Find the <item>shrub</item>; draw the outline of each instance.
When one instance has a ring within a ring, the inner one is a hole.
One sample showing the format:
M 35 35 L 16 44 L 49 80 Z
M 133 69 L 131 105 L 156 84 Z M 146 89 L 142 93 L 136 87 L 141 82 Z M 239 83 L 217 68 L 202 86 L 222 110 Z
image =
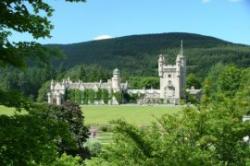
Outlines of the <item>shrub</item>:
M 65 142 L 63 137 L 62 140 L 59 144 L 59 151 L 62 153 L 66 152 L 66 153 L 75 156 L 73 155 L 78 155 L 84 158 L 89 156 L 87 149 L 85 149 L 83 145 L 87 140 L 89 133 L 88 128 L 83 124 L 84 120 L 81 109 L 80 109 L 79 105 L 75 104 L 71 102 L 66 102 L 61 106 L 50 105 L 48 110 L 49 111 L 44 113 L 44 116 L 61 121 L 67 124 L 71 133 L 71 137 L 72 141 L 71 144 Z
M 102 147 L 100 142 L 96 141 L 87 141 L 86 145 L 85 145 L 88 149 L 89 150 L 92 157 L 94 157 L 98 155 L 101 151 L 102 148 L 100 147 Z

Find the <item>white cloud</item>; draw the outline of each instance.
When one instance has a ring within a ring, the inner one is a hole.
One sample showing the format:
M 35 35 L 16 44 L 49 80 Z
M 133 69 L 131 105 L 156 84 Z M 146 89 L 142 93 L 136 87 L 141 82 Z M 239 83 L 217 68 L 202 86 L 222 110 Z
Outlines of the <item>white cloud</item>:
M 202 3 L 206 4 L 207 3 L 211 2 L 211 0 L 202 0 Z
M 96 37 L 95 36 L 94 40 L 100 40 L 111 39 L 113 37 L 109 35 L 101 35 Z

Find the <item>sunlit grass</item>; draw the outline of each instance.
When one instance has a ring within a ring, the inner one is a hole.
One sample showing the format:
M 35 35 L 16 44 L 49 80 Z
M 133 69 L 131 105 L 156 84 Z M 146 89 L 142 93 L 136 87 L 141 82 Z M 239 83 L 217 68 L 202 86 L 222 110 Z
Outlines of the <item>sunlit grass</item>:
M 90 125 L 95 125 L 100 126 L 108 124 L 110 121 L 115 120 L 121 119 L 126 121 L 129 123 L 134 124 L 139 126 L 146 125 L 150 124 L 151 122 L 165 114 L 169 114 L 178 113 L 181 109 L 183 107 L 177 106 L 155 105 L 146 106 L 132 105 L 121 105 L 117 106 L 103 105 L 95 106 L 89 105 L 87 106 L 83 106 L 81 107 L 83 111 L 85 118 L 85 124 Z

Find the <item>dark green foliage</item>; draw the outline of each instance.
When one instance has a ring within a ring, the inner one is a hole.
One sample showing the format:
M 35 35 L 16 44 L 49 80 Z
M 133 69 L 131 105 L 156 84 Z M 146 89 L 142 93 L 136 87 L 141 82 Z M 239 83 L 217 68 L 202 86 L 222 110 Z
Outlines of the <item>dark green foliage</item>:
M 75 98 L 74 102 L 80 104 L 82 103 L 82 94 L 80 90 L 76 89 L 75 88 L 74 93 Z
M 62 156 L 48 165 L 53 166 L 85 166 L 85 165 L 79 156 L 74 157 L 64 154 Z
M 108 103 L 111 98 L 112 94 L 109 94 L 108 90 L 104 89 L 100 89 L 97 91 L 95 91 L 91 89 L 86 89 L 84 90 L 67 90 L 66 94 L 65 99 L 70 101 L 73 102 L 80 104 L 93 104 L 96 102 L 94 101 L 99 102 L 103 101 L 105 103 L 103 104 L 108 104 Z
M 84 121 L 84 116 L 83 118 L 82 112 L 79 106 L 79 105 L 69 102 L 64 102 L 63 106 L 58 106 L 50 105 L 49 110 L 44 113 L 44 115 L 65 123 L 68 127 L 72 137 L 71 144 L 65 142 L 63 137 L 60 139 L 62 139 L 60 143 L 59 144 L 59 151 L 62 153 L 66 152 L 66 153 L 74 156 L 77 155 L 82 156 L 80 157 L 85 158 L 89 155 L 88 154 L 87 150 L 85 149 L 83 145 L 86 141 L 88 137 L 89 133 L 87 128 L 83 125 Z
M 223 64 L 219 63 L 214 66 L 213 66 L 204 81 L 202 91 L 203 94 L 202 99 L 202 103 L 206 105 L 207 104 L 211 103 L 211 101 L 215 101 L 217 90 L 218 92 L 218 78 L 219 78 L 222 71 L 224 71 L 225 66 Z
M 109 94 L 108 90 L 104 89 L 102 91 L 101 97 L 104 103 L 104 104 L 108 104 L 108 101 L 112 98 L 110 96 L 113 94 Z
M 225 109 L 223 105 L 218 106 L 209 111 L 205 110 L 198 111 L 190 108 L 185 109 L 181 115 L 166 115 L 158 120 L 158 123 L 153 124 L 145 128 L 138 128 L 122 121 L 115 122 L 113 140 L 113 144 L 104 149 L 100 156 L 91 160 L 89 165 L 126 165 L 131 166 L 138 165 L 149 166 L 154 165 L 159 166 L 182 165 L 206 165 L 210 166 L 215 165 L 246 165 L 249 160 L 250 150 L 248 144 L 241 139 L 249 133 L 250 122 L 242 122 L 242 112 L 240 112 L 236 109 Z
M 143 88 L 150 89 L 150 88 L 159 89 L 160 83 L 159 77 L 146 77 L 138 76 L 136 77 L 129 77 L 128 80 L 129 86 L 132 88 L 139 89 Z
M 50 82 L 48 81 L 46 82 L 45 82 L 39 90 L 38 93 L 37 102 L 46 102 L 48 99 L 47 93 L 49 92 L 50 86 Z
M 250 69 L 248 69 L 250 68 L 246 69 L 241 72 L 241 76 L 240 85 L 238 90 L 235 96 L 236 96 L 236 101 L 238 102 L 238 106 L 243 109 L 247 110 L 247 114 L 250 115 L 250 101 L 249 103 L 250 99 Z
M 131 75 L 136 76 L 157 76 L 157 64 L 158 54 L 162 52 L 167 54 L 167 59 L 168 63 L 175 63 L 175 59 L 180 47 L 180 41 L 184 39 L 184 52 L 187 59 L 188 73 L 193 73 L 199 77 L 204 78 L 211 67 L 212 66 L 219 62 L 226 64 L 234 64 L 238 66 L 245 67 L 249 66 L 250 62 L 250 49 L 248 46 L 235 44 L 217 39 L 212 37 L 186 33 L 165 33 L 161 34 L 137 35 L 99 41 L 95 41 L 65 45 L 55 45 L 63 50 L 67 57 L 64 61 L 65 67 L 68 68 L 80 64 L 97 64 L 112 71 L 116 67 L 120 68 L 125 79 L 128 79 Z
M 98 91 L 96 93 L 96 98 L 94 98 L 98 101 L 100 101 L 102 99 L 102 95 L 103 91 L 102 89 L 98 89 Z
M 36 1 L 14 0 L 2 0 L 0 3 L 0 16 L 1 14 L 0 23 L 0 67 L 15 67 L 19 69 L 24 69 L 29 63 L 33 65 L 34 64 L 49 64 L 52 56 L 61 55 L 61 52 L 56 49 L 55 47 L 49 48 L 44 47 L 37 43 L 33 42 L 13 42 L 9 40 L 12 32 L 23 33 L 27 33 L 31 35 L 35 39 L 41 38 L 50 37 L 50 31 L 52 30 L 53 26 L 49 20 L 49 18 L 53 12 L 53 8 L 47 3 L 42 0 Z M 9 90 L 5 89 L 4 91 L 1 91 L 1 95 L 5 96 L 9 96 L 14 95 Z M 38 96 L 30 96 L 29 95 L 34 94 L 28 91 L 34 88 L 30 88 L 21 92 L 28 92 L 28 97 L 35 98 Z M 65 0 L 71 2 L 84 2 L 84 0 Z M 37 88 L 38 85 L 40 89 L 41 84 L 33 84 L 32 87 Z M 24 83 L 23 88 L 27 88 L 25 82 L 18 85 L 21 87 Z M 21 99 L 16 99 L 19 100 L 19 107 L 22 107 Z M 1 101 L 0 100 L 1 104 L 4 104 L 8 101 Z M 20 90 L 18 89 L 10 89 L 13 90 Z M 35 93 L 36 93 L 39 91 L 37 89 Z M 11 103 L 11 101 L 8 102 Z
M 83 97 L 82 96 L 83 102 L 83 104 L 88 104 L 89 103 L 88 92 L 87 90 L 83 90 L 85 91 L 81 91 L 83 92 L 81 93 Z
M 229 97 L 233 97 L 238 89 L 240 85 L 241 77 L 241 70 L 237 68 L 234 66 L 226 66 L 224 70 L 220 75 L 218 82 L 219 91 Z
M 200 89 L 201 87 L 201 82 L 197 76 L 196 76 L 192 73 L 188 75 L 186 79 L 186 88 L 189 88 L 194 87 L 196 89 Z
M 5 56 L 0 56 L 0 65 L 12 65 L 18 67 L 23 67 L 26 63 L 27 57 L 33 57 L 33 58 L 37 57 L 43 61 L 47 61 L 48 57 L 46 57 L 46 49 L 42 47 L 38 44 L 33 42 L 23 42 L 13 43 L 8 39 L 11 34 L 11 30 L 16 32 L 23 33 L 28 33 L 32 35 L 32 37 L 36 39 L 44 37 L 50 37 L 50 31 L 54 28 L 48 18 L 52 15 L 53 11 L 52 7 L 48 4 L 42 0 L 33 2 L 34 1 L 14 0 L 11 1 L 7 0 L 2 0 L 0 3 L 0 13 L 1 17 L 0 22 L 0 54 Z M 75 2 L 84 1 L 82 0 L 75 0 Z
M 90 102 L 90 104 L 93 104 L 95 100 L 95 98 L 96 92 L 94 90 L 90 89 L 86 90 L 88 94 L 88 98 Z
M 71 161 L 76 165 L 80 165 L 79 161 L 75 158 L 65 155 L 59 158 L 57 150 L 57 145 L 63 140 L 65 144 L 70 144 L 76 140 L 72 136 L 72 132 L 70 132 L 68 124 L 61 119 L 54 118 L 44 114 L 48 109 L 47 107 L 39 106 L 32 104 L 24 95 L 34 100 L 41 85 L 41 81 L 47 80 L 47 73 L 43 71 L 39 74 L 39 69 L 34 68 L 34 73 L 25 71 L 19 71 L 15 69 L 23 69 L 30 64 L 34 65 L 36 59 L 36 65 L 49 64 L 52 55 L 56 55 L 58 53 L 56 49 L 43 48 L 40 44 L 32 42 L 20 42 L 16 43 L 9 40 L 12 32 L 27 33 L 36 39 L 44 37 L 50 37 L 50 32 L 53 27 L 48 18 L 52 15 L 53 11 L 52 7 L 42 0 L 37 1 L 13 0 L 0 0 L 0 66 L 8 68 L 5 74 L 2 70 L 0 75 L 3 80 L 8 82 L 5 84 L 1 84 L 0 95 L 0 104 L 13 107 L 24 108 L 28 113 L 24 115 L 6 116 L 0 116 L 0 161 L 0 165 L 63 165 L 67 163 L 66 159 Z M 85 0 L 65 0 L 71 2 L 79 2 Z M 10 72 L 10 77 L 3 75 Z M 8 67 L 16 67 L 13 69 Z
M 37 99 L 38 95 L 39 92 L 40 94 L 39 99 L 40 101 L 44 99 L 47 94 L 45 93 L 49 92 L 45 88 L 48 87 L 48 83 L 44 83 L 49 79 L 50 79 L 55 75 L 51 69 L 52 68 L 46 67 L 42 68 L 38 67 L 31 67 L 27 70 L 25 70 L 21 71 L 17 69 L 13 68 L 6 68 L 0 71 L 0 88 L 5 90 L 5 94 L 11 91 L 18 91 L 21 95 L 25 96 L 31 100 L 33 101 Z M 40 92 L 39 91 L 39 90 L 43 84 L 45 84 L 44 85 Z
M 80 80 L 84 82 L 92 82 L 101 81 L 99 80 L 108 81 L 106 80 L 111 78 L 111 76 L 112 72 L 104 68 L 97 65 L 78 65 L 71 68 L 65 72 L 60 73 L 57 77 L 59 80 L 67 78 L 69 78 L 73 81 L 78 81 Z
M 117 101 L 119 103 L 117 104 L 122 104 L 123 102 L 123 93 L 121 92 L 117 92 L 113 93 L 113 95 Z
M 71 143 L 71 135 L 69 129 L 65 123 L 56 119 L 52 117 L 44 117 L 43 114 L 47 111 L 47 107 L 40 107 L 33 107 L 29 108 L 30 113 L 25 115 L 5 116 L 4 115 L 0 116 L 0 137 L 1 143 L 0 154 L 0 165 L 40 165 L 38 164 L 48 165 L 58 157 L 57 150 L 57 145 L 60 141 L 61 138 L 64 138 L 65 143 Z
M 211 71 L 208 75 L 204 82 L 203 89 L 202 104 L 205 105 L 217 102 L 221 102 L 222 101 L 226 99 L 224 98 L 234 98 L 236 94 L 239 90 L 239 88 L 241 84 L 242 74 L 241 74 L 243 70 L 231 65 L 227 66 L 223 66 L 222 64 L 217 64 Z
M 1 143 L 0 154 L 0 165 L 49 165 L 55 162 L 59 156 L 58 153 L 61 154 L 66 153 L 73 156 L 78 155 L 84 158 L 88 157 L 89 155 L 88 151 L 82 146 L 88 137 L 88 129 L 83 124 L 84 116 L 83 118 L 81 110 L 78 105 L 66 102 L 63 106 L 57 107 L 59 106 L 36 105 L 32 105 L 24 115 L 4 116 L 5 115 L 0 116 L 0 137 Z
M 100 142 L 96 141 L 88 141 L 86 144 L 86 146 L 89 150 L 92 157 L 94 157 L 98 155 L 99 154 L 100 154 L 102 146 Z
M 181 114 L 170 115 L 166 115 L 159 119 L 157 123 L 154 123 L 146 128 L 139 128 L 122 121 L 115 122 L 113 133 L 113 144 L 104 149 L 102 153 L 97 157 L 88 162 L 91 165 L 141 165 L 149 166 L 152 165 L 166 166 L 175 165 L 206 165 L 210 166 L 215 165 L 249 165 L 250 157 L 250 150 L 249 143 L 243 141 L 243 137 L 249 135 L 250 129 L 250 121 L 243 122 L 242 117 L 249 114 L 250 78 L 250 69 L 240 69 L 233 66 L 225 66 L 218 64 L 213 69 L 205 81 L 205 95 L 208 99 L 206 103 L 202 103 L 201 107 L 196 108 L 186 107 Z
M 200 96 L 191 95 L 190 93 L 186 92 L 185 95 L 185 103 L 198 104 L 200 103 Z

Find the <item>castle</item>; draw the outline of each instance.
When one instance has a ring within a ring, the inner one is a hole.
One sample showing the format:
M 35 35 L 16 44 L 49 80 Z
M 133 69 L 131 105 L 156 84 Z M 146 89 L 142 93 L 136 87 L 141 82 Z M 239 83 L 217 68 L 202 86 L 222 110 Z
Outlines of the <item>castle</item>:
M 132 95 L 138 95 L 137 104 L 157 103 L 180 104 L 180 99 L 184 97 L 184 93 L 185 89 L 184 90 L 186 79 L 186 59 L 184 55 L 183 48 L 183 44 L 181 41 L 181 46 L 179 54 L 177 56 L 175 65 L 167 64 L 167 60 L 165 58 L 163 54 L 159 55 L 158 64 L 158 73 L 160 81 L 160 89 L 130 89 L 127 82 L 123 84 L 121 81 L 120 72 L 118 69 L 114 69 L 112 78 L 106 82 L 101 82 L 103 81 L 98 82 L 86 83 L 80 81 L 76 82 L 72 82 L 70 79 L 64 80 L 61 82 L 57 82 L 51 81 L 50 90 L 48 94 L 48 103 L 51 104 L 61 105 L 64 100 L 66 91 L 72 89 L 77 89 L 83 91 L 87 89 L 91 89 L 97 92 L 99 89 L 103 89 L 107 90 L 111 94 L 118 92 L 125 93 Z M 115 96 L 112 96 L 108 103 L 111 104 L 119 104 Z M 102 101 L 97 103 L 103 103 Z
M 103 89 L 107 90 L 109 94 L 119 92 L 125 92 L 128 88 L 128 83 L 121 83 L 120 71 L 118 69 L 114 69 L 113 73 L 113 77 L 109 80 L 106 82 L 102 82 L 100 79 L 100 82 L 96 82 L 86 83 L 80 81 L 76 82 L 72 82 L 69 78 L 66 80 L 61 81 L 63 82 L 54 82 L 53 80 L 51 81 L 50 90 L 47 95 L 48 95 L 48 103 L 51 104 L 61 105 L 64 100 L 65 95 L 67 90 L 77 89 L 83 91 L 89 89 L 93 89 L 91 90 L 98 91 L 100 88 L 101 90 Z M 110 100 L 109 103 L 110 104 L 118 104 L 118 102 L 113 95 L 111 102 Z

